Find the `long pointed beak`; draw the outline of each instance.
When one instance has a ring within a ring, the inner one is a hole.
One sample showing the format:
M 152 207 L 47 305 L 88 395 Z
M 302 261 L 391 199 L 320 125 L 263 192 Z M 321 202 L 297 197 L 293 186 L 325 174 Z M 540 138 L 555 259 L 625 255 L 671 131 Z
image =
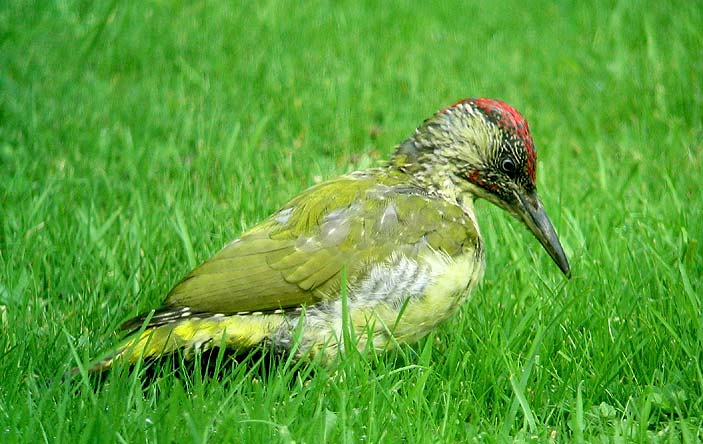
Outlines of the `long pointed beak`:
M 539 241 L 550 256 L 560 269 L 566 276 L 570 277 L 570 267 L 568 261 L 552 224 L 536 192 L 528 194 L 523 194 L 517 193 L 518 203 L 514 209 L 518 216 L 527 226 Z

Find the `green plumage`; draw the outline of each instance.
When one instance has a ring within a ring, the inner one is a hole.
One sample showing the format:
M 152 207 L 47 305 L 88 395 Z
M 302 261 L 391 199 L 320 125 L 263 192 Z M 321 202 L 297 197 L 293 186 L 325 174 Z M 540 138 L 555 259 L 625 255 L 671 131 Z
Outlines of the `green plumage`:
M 154 313 L 132 319 L 123 327 L 134 332 L 118 350 L 92 368 L 97 371 L 110 367 L 118 357 L 133 362 L 141 357 L 167 354 L 181 347 L 187 352 L 219 344 L 243 349 L 266 341 L 283 350 L 292 348 L 294 332 L 300 330 L 298 353 L 333 355 L 341 344 L 342 306 L 340 299 L 343 269 L 346 271 L 349 315 L 356 333 L 367 336 L 357 346 L 363 349 L 369 341 L 378 350 L 400 341 L 415 341 L 456 311 L 482 276 L 484 264 L 482 243 L 475 220 L 473 200 L 482 196 L 514 213 L 531 229 L 563 270 L 568 273 L 568 265 L 555 234 L 534 192 L 532 150 L 512 159 L 521 174 L 502 172 L 496 163 L 517 141 L 532 149 L 531 140 L 521 142 L 516 137 L 530 137 L 525 123 L 509 121 L 522 116 L 503 102 L 479 99 L 463 101 L 437 114 L 423 124 L 413 137 L 400 144 L 392 161 L 384 167 L 349 174 L 305 190 L 276 212 L 189 273 L 168 295 L 162 307 Z M 495 108 L 502 112 L 503 120 L 495 119 Z M 148 320 L 144 332 L 135 333 Z M 494 106 L 488 112 L 481 107 Z
M 253 228 L 187 275 L 169 294 L 164 304 L 166 308 L 190 307 L 193 311 L 210 313 L 265 312 L 299 307 L 338 297 L 341 281 L 341 269 L 346 266 L 349 281 L 361 280 L 372 264 L 386 260 L 394 253 L 415 258 L 421 248 L 432 248 L 455 256 L 468 246 L 474 247 L 478 242 L 478 234 L 461 208 L 444 200 L 428 197 L 420 188 L 411 185 L 410 177 L 392 168 L 380 168 L 371 171 L 342 177 L 308 189 L 284 205 L 283 209 Z M 336 236 L 324 232 L 326 217 L 335 212 L 340 212 L 339 220 L 327 220 L 340 233 Z M 395 214 L 382 217 L 389 207 L 394 208 Z M 284 224 L 280 215 L 289 213 Z

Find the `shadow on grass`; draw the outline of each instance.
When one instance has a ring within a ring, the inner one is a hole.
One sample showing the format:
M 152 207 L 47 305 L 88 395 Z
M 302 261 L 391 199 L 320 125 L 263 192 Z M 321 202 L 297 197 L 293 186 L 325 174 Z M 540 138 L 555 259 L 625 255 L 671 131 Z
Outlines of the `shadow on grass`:
M 131 365 L 117 363 L 110 369 L 100 372 L 89 372 L 87 378 L 79 373 L 64 377 L 61 382 L 71 384 L 76 389 L 89 387 L 95 393 L 102 391 L 106 385 L 124 383 L 128 381 L 134 386 L 140 385 L 143 391 L 158 387 L 162 382 L 175 380 L 180 381 L 186 388 L 213 381 L 226 384 L 247 381 L 258 381 L 265 383 L 275 380 L 280 383 L 282 378 L 292 383 L 300 379 L 306 380 L 312 378 L 320 367 L 312 362 L 294 359 L 288 354 L 277 351 L 270 347 L 260 347 L 249 350 L 240 350 L 217 348 L 200 352 L 191 358 L 186 358 L 182 353 L 156 358 L 149 358 Z

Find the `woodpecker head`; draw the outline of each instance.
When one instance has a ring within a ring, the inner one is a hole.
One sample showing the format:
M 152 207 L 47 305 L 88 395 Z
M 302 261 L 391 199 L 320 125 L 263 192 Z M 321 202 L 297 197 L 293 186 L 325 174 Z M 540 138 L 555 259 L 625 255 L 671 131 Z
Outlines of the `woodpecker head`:
M 536 192 L 536 153 L 527 122 L 517 110 L 502 101 L 491 99 L 480 98 L 463 100 L 437 113 L 422 124 L 413 135 L 398 147 L 392 163 L 413 176 L 431 192 L 439 194 L 459 202 L 467 197 L 484 198 L 504 209 L 524 223 L 537 238 L 564 274 L 570 274 L 570 267 L 554 229 Z

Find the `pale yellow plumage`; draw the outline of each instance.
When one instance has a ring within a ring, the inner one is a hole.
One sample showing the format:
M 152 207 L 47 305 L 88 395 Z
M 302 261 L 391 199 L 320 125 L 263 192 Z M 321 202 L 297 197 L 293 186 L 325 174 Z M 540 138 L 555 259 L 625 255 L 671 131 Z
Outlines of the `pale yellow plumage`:
M 392 160 L 384 167 L 353 173 L 310 188 L 288 202 L 281 209 L 231 243 L 193 271 L 171 290 L 161 309 L 127 322 L 124 327 L 132 332 L 115 352 L 92 368 L 101 371 L 120 359 L 132 363 L 141 358 L 161 356 L 182 348 L 186 354 L 220 345 L 243 350 L 263 344 L 301 356 L 319 355 L 330 361 L 343 347 L 343 325 L 351 326 L 359 349 L 370 347 L 381 351 L 398 342 L 414 342 L 454 314 L 474 289 L 484 272 L 484 253 L 473 206 L 475 198 L 486 198 L 520 219 L 536 236 L 565 274 L 570 267 L 537 194 L 535 183 L 536 155 L 527 124 L 516 110 L 502 102 L 489 99 L 467 99 L 437 113 L 418 128 L 414 135 L 399 145 Z

